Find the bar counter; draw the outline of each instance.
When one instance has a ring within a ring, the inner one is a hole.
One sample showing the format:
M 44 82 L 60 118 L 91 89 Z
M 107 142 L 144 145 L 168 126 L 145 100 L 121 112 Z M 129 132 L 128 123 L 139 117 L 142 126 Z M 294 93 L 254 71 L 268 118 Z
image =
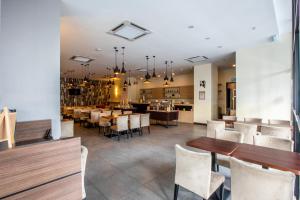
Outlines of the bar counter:
M 175 110 L 174 111 L 156 110 L 151 110 L 147 111 L 150 113 L 150 119 L 156 121 L 157 124 L 158 120 L 160 122 L 166 122 L 163 124 L 160 123 L 160 125 L 164 125 L 167 129 L 170 125 L 174 125 L 175 124 L 170 124 L 170 122 L 175 121 L 176 121 L 176 126 L 178 123 L 178 118 L 179 112 Z

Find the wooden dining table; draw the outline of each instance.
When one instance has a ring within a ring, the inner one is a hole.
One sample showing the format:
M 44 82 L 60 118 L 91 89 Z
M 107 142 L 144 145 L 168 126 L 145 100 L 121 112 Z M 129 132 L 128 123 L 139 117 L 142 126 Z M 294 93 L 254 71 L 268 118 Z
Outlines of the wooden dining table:
M 205 137 L 200 137 L 200 138 L 187 142 L 187 146 L 189 146 L 211 152 L 212 156 L 212 170 L 216 172 L 216 153 L 237 158 L 244 161 L 260 165 L 264 168 L 272 168 L 284 171 L 288 171 L 293 173 L 297 176 L 296 180 L 295 189 L 295 194 L 298 200 L 299 200 L 299 187 L 300 165 L 300 154 L 296 152 L 292 152 L 286 151 L 265 147 L 248 144 L 239 143 L 233 142 L 217 139 Z

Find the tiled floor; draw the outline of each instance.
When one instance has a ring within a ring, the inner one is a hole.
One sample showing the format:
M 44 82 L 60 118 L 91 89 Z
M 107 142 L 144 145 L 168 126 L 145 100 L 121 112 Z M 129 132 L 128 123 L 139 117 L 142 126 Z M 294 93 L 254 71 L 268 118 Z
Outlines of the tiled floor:
M 206 130 L 203 126 L 187 124 L 179 124 L 179 126 L 166 128 L 159 126 L 151 126 L 151 135 L 145 129 L 143 137 L 135 133 L 133 138 L 127 139 L 124 135 L 119 141 L 105 137 L 98 133 L 98 128 L 84 128 L 76 124 L 75 127 L 75 135 L 82 137 L 82 144 L 86 146 L 89 151 L 86 172 L 86 184 L 87 200 L 173 200 L 175 164 L 175 157 L 174 144 L 183 144 L 187 141 L 204 135 Z M 192 200 L 201 199 L 200 197 L 186 190 L 180 189 L 178 200 Z

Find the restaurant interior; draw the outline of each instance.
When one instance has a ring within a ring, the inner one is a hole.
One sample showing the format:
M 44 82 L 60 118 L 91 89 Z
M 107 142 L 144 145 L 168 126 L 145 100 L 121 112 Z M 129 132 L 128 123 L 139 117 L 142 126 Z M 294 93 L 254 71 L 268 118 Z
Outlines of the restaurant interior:
M 182 0 L 148 1 L 130 0 L 126 1 L 116 0 L 0 0 L 0 195 L 0 199 L 11 200 L 17 199 L 94 200 L 251 200 L 300 200 L 299 180 L 300 172 L 299 97 L 300 91 L 299 28 L 299 0 L 192 0 L 188 2 Z

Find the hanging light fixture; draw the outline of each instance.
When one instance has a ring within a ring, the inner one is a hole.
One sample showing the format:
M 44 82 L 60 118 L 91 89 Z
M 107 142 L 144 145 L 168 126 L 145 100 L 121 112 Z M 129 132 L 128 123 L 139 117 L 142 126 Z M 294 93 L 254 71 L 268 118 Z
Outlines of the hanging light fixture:
M 171 65 L 171 75 L 170 82 L 174 82 L 173 73 L 173 66 L 172 68 L 173 61 L 170 61 Z
M 164 81 L 168 81 L 169 79 L 167 75 L 167 67 L 168 61 L 165 61 L 166 68 L 165 73 Z
M 155 71 L 155 64 L 156 66 L 155 60 L 155 56 L 153 56 L 153 72 L 152 77 L 155 78 L 157 77 Z
M 130 79 L 131 71 L 129 69 L 129 75 L 128 82 L 128 86 L 131 86 L 132 85 Z
M 146 56 L 147 70 L 147 72 L 145 76 L 145 80 L 144 83 L 150 83 L 150 79 L 151 77 L 149 73 L 149 69 L 147 68 L 149 68 L 148 63 L 149 58 L 150 57 Z
M 126 74 L 125 66 L 124 55 L 125 55 L 124 52 L 125 47 L 122 47 L 122 55 L 123 59 L 122 64 L 121 74 L 124 75 Z
M 117 47 L 114 47 L 115 51 L 115 63 L 114 74 L 119 74 L 120 72 L 120 70 L 117 65 L 117 55 L 118 51 Z

